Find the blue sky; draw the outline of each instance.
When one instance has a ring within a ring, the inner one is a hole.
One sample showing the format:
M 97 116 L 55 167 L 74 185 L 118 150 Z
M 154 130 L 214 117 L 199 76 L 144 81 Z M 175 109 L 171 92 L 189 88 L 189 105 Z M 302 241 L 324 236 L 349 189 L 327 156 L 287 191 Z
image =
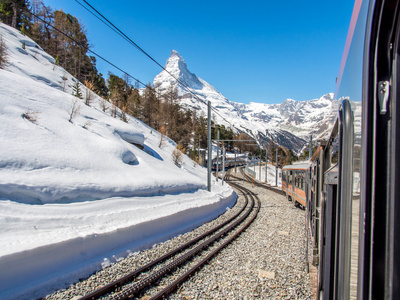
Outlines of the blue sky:
M 177 50 L 185 60 L 190 71 L 210 83 L 231 101 L 239 102 L 280 103 L 289 98 L 297 100 L 308 100 L 318 98 L 324 94 L 335 90 L 335 80 L 338 74 L 354 2 L 347 0 L 322 0 L 236 1 L 187 1 L 174 0 L 164 1 L 86 0 L 91 4 L 162 65 L 164 65 L 172 50 Z M 92 49 L 135 77 L 146 83 L 150 82 L 162 70 L 144 55 L 117 35 L 73 0 L 44 0 L 45 4 L 55 9 L 61 9 L 77 17 L 85 25 Z M 104 74 L 110 71 L 117 75 L 122 75 L 110 66 L 98 60 L 98 69 Z

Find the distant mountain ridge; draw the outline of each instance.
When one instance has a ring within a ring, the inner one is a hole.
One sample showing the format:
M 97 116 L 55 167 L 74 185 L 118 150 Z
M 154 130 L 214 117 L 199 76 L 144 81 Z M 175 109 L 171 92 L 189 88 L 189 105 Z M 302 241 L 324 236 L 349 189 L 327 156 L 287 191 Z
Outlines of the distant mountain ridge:
M 338 105 L 333 99 L 333 93 L 328 93 L 317 99 L 305 101 L 296 101 L 290 98 L 279 104 L 272 104 L 252 103 L 247 104 L 232 102 L 225 97 L 213 86 L 189 71 L 186 63 L 183 58 L 177 51 L 173 50 L 165 65 L 165 69 L 155 77 L 153 83 L 160 93 L 164 93 L 172 86 L 176 89 L 182 106 L 188 109 L 193 109 L 207 116 L 207 107 L 205 103 L 209 100 L 218 113 L 214 117 L 216 122 L 232 128 L 235 132 L 245 132 L 257 140 L 264 148 L 272 140 L 276 143 L 292 150 L 298 154 L 312 135 L 314 139 L 321 135 L 333 124 Z M 204 101 L 199 101 L 171 76 L 168 72 L 183 83 L 199 98 Z

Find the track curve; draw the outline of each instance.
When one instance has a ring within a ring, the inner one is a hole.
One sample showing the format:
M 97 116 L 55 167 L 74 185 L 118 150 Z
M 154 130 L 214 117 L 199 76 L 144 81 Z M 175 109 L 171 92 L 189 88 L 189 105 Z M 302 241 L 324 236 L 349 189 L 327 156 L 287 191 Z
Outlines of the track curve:
M 191 276 L 214 256 L 231 242 L 252 223 L 257 216 L 260 206 L 260 201 L 254 193 L 234 182 L 228 181 L 230 185 L 242 194 L 245 199 L 245 203 L 241 209 L 234 215 L 225 221 L 203 234 L 174 249 L 149 263 L 133 271 L 127 275 L 112 282 L 80 298 L 80 300 L 95 299 L 109 295 L 113 299 L 127 299 L 140 296 L 143 292 L 151 287 L 162 278 L 171 274 L 181 266 L 187 264 L 195 257 L 201 255 L 201 259 L 188 269 L 185 273 L 181 275 L 170 284 L 149 299 L 160 299 L 172 292 L 181 284 Z M 144 272 L 149 272 L 144 277 L 134 283 L 133 281 Z M 166 264 L 157 270 L 152 270 L 161 264 Z M 215 250 L 208 250 L 212 245 Z M 184 251 L 184 254 L 177 256 Z

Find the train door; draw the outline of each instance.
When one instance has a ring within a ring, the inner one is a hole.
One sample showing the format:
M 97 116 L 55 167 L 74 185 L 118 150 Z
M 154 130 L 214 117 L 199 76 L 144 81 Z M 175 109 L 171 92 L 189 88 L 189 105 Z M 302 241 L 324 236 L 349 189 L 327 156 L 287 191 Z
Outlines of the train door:
M 295 171 L 291 170 L 289 172 L 289 180 L 288 189 L 290 196 L 293 202 L 293 193 L 294 177 L 294 172 Z
M 363 227 L 360 251 L 360 258 L 359 286 L 358 295 L 360 299 L 400 299 L 400 173 L 400 42 L 399 1 L 376 1 L 371 14 L 371 29 L 370 42 L 367 49 L 368 54 L 364 76 L 365 80 L 365 101 L 363 107 L 366 119 L 364 127 L 365 135 L 364 155 L 365 171 L 365 187 L 362 202 L 361 212 L 365 215 Z

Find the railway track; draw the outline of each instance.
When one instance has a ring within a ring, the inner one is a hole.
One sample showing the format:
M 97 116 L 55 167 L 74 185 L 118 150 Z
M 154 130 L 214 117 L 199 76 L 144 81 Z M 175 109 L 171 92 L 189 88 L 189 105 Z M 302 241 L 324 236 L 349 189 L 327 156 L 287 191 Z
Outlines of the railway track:
M 257 186 L 274 192 L 281 195 L 285 195 L 285 192 L 281 190 L 270 186 L 262 183 L 258 181 L 251 178 L 250 176 L 246 174 L 243 167 L 240 169 L 241 174 L 247 182 L 251 183 Z M 226 178 L 232 177 L 233 178 L 240 180 L 242 180 L 243 179 L 236 176 L 234 176 L 229 173 L 227 173 Z
M 167 276 L 173 276 L 174 280 L 163 286 L 162 288 L 158 287 L 156 293 L 148 299 L 162 299 L 172 292 L 180 285 L 190 277 L 220 251 L 230 243 L 254 221 L 260 208 L 260 202 L 257 196 L 249 190 L 229 180 L 229 184 L 242 194 L 245 199 L 243 207 L 233 216 L 221 224 L 175 249 L 147 264 L 87 295 L 78 299 L 80 300 L 95 299 L 106 296 L 110 299 L 134 299 L 142 297 L 151 287 L 152 291 L 161 281 L 165 281 Z M 178 269 L 184 269 L 183 273 Z

